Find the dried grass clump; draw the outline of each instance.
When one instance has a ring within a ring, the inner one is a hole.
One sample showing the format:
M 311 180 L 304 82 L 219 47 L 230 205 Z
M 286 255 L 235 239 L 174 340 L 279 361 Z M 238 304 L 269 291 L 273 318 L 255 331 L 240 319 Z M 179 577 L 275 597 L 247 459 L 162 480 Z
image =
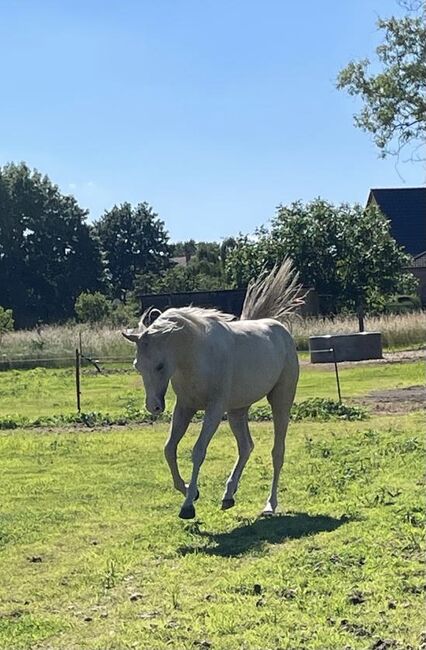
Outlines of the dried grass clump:
M 426 344 L 426 312 L 415 312 L 403 315 L 384 315 L 365 318 L 365 327 L 367 331 L 377 331 L 382 333 L 383 345 L 387 349 L 419 347 Z M 338 316 L 333 319 L 329 318 L 317 319 L 319 318 L 298 319 L 294 321 L 292 331 L 300 350 L 308 350 L 309 337 L 330 334 L 346 334 L 358 331 L 358 321 L 356 317 L 344 317 Z
M 129 362 L 133 356 L 132 346 L 122 337 L 120 329 L 105 326 L 97 328 L 79 324 L 46 326 L 42 328 L 5 333 L 0 340 L 0 368 L 45 366 L 46 367 L 63 367 L 74 363 L 75 349 L 79 347 L 79 338 L 81 333 L 83 354 L 94 359 L 121 359 Z M 381 331 L 383 338 L 383 344 L 386 349 L 422 347 L 426 345 L 426 312 L 417 312 L 404 315 L 390 315 L 366 318 L 365 323 L 367 331 Z M 296 340 L 299 350 L 308 350 L 309 336 L 328 334 L 349 333 L 358 331 L 358 320 L 354 317 L 319 318 L 301 319 L 296 317 L 292 324 L 292 333 Z

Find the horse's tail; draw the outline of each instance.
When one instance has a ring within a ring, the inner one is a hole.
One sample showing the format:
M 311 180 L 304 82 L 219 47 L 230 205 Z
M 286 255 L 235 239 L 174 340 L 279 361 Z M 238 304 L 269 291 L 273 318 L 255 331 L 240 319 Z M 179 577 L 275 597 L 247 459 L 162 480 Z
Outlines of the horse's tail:
M 265 318 L 272 318 L 282 322 L 287 321 L 297 308 L 304 304 L 307 292 L 303 290 L 302 285 L 299 281 L 299 273 L 295 270 L 292 261 L 286 257 L 280 266 L 275 265 L 271 272 L 264 271 L 257 280 L 252 280 L 248 285 L 241 315 L 241 319 L 250 320 Z

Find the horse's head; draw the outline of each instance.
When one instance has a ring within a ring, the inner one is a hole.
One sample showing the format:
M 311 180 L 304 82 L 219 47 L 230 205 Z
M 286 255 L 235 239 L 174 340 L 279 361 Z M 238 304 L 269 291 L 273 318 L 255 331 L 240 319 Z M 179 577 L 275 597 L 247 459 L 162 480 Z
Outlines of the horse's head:
M 145 328 L 142 321 L 139 326 L 139 330 L 127 330 L 122 332 L 123 336 L 130 341 L 136 344 L 136 356 L 133 367 L 142 375 L 146 396 L 146 408 L 153 414 L 159 414 L 163 412 L 165 407 L 165 396 L 170 379 L 175 369 L 175 363 L 170 334 L 178 329 L 175 324 L 165 320 L 163 321 L 157 320 L 155 324 Z

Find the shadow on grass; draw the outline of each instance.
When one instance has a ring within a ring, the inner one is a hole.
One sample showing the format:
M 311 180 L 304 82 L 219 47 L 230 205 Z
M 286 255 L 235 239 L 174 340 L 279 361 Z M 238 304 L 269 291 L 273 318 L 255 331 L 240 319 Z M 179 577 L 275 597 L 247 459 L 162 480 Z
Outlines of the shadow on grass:
M 178 552 L 183 555 L 197 553 L 227 557 L 235 557 L 243 554 L 261 549 L 265 543 L 272 544 L 278 544 L 288 540 L 297 539 L 323 532 L 332 532 L 351 520 L 347 517 L 335 518 L 324 515 L 311 515 L 304 513 L 295 513 L 284 515 L 277 515 L 270 517 L 260 518 L 253 522 L 238 527 L 227 533 L 212 533 L 199 529 L 199 524 L 195 523 L 188 526 L 187 530 L 194 536 L 206 540 L 207 544 L 196 544 L 179 547 Z

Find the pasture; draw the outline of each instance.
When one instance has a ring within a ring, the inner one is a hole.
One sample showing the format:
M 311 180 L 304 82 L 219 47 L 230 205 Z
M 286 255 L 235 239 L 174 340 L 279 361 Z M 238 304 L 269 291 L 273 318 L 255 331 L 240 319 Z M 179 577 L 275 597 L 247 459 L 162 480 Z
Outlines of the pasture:
M 224 484 L 235 458 L 235 445 L 225 422 L 211 443 L 201 474 L 197 519 L 189 524 L 177 518 L 182 496 L 173 490 L 162 452 L 168 424 L 87 429 L 37 429 L 4 431 L 0 435 L 0 648 L 7 650 L 120 650 L 129 649 L 296 650 L 406 650 L 418 648 L 422 639 L 424 590 L 424 485 L 420 477 L 424 468 L 423 419 L 420 411 L 377 414 L 373 411 L 366 421 L 303 421 L 290 424 L 286 459 L 281 482 L 281 515 L 265 519 L 257 517 L 268 492 L 271 475 L 270 448 L 272 441 L 271 423 L 251 424 L 256 447 L 243 475 L 234 510 L 219 510 Z M 1 416 L 73 412 L 72 370 L 32 370 L 0 373 Z M 370 390 L 413 386 L 424 382 L 421 362 L 398 364 L 359 364 L 340 370 L 344 398 L 362 399 Z M 125 372 L 97 375 L 88 370 L 83 376 L 83 408 L 120 413 L 128 401 L 142 405 L 144 399 L 137 374 Z M 304 366 L 297 399 L 336 395 L 331 368 Z M 190 451 L 200 426 L 192 424 L 179 453 L 185 477 L 190 471 Z
M 75 413 L 76 407 L 74 370 L 70 368 L 56 369 L 37 368 L 32 370 L 13 370 L 0 372 L 0 418 L 22 416 L 33 419 L 43 416 Z M 82 410 L 86 412 L 98 412 L 110 414 L 114 416 L 123 415 L 135 409 L 142 409 L 144 405 L 144 396 L 141 378 L 133 369 L 130 363 L 112 372 L 107 368 L 105 373 L 100 374 L 90 366 L 83 371 L 81 384 L 82 392 Z M 373 390 L 403 388 L 424 383 L 424 365 L 422 361 L 416 361 L 412 363 L 360 364 L 346 365 L 339 370 L 343 399 L 359 397 Z M 327 365 L 303 365 L 295 400 L 301 401 L 311 397 L 336 398 L 336 384 L 333 369 Z M 167 409 L 171 410 L 174 400 L 173 394 L 170 389 L 166 398 Z

